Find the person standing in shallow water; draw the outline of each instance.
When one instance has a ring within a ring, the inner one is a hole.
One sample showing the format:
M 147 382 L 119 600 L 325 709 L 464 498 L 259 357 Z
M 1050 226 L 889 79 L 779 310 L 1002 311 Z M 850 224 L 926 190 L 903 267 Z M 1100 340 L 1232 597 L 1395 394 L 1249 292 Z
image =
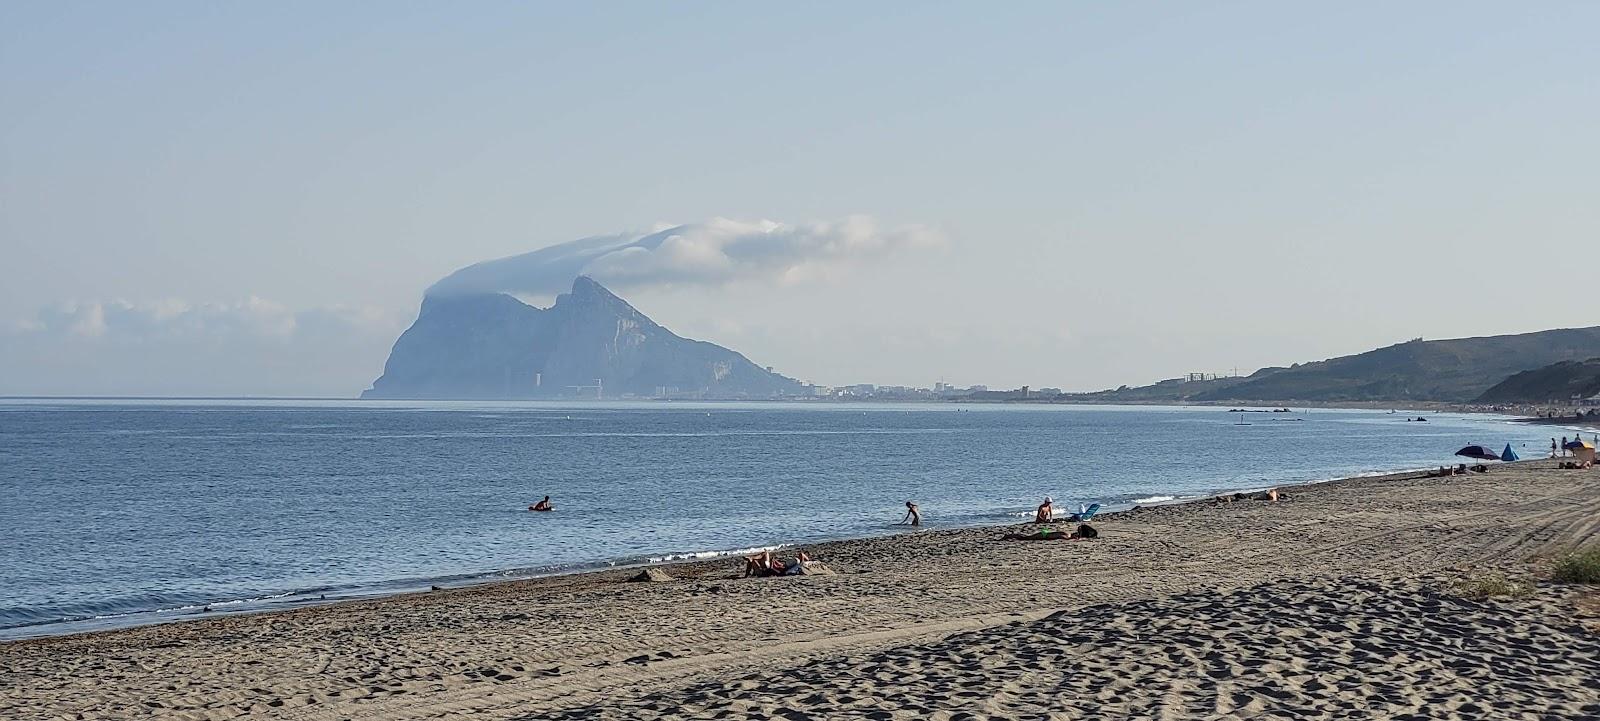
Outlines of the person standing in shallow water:
M 907 511 L 905 516 L 900 523 L 903 524 L 908 523 L 915 527 L 920 525 L 920 514 L 918 506 L 913 502 L 909 500 L 905 503 Z

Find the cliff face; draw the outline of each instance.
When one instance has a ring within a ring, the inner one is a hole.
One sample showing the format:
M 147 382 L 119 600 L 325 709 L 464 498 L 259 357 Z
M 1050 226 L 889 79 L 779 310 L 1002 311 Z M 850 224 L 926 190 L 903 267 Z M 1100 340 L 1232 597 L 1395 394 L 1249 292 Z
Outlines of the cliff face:
M 460 399 L 656 396 L 661 393 L 712 398 L 770 397 L 801 392 L 799 382 L 764 370 L 736 352 L 711 343 L 682 338 L 661 326 L 588 277 L 578 277 L 569 293 L 559 296 L 549 310 L 532 307 L 504 294 L 443 295 L 426 297 L 417 321 L 397 340 L 381 376 L 361 397 Z

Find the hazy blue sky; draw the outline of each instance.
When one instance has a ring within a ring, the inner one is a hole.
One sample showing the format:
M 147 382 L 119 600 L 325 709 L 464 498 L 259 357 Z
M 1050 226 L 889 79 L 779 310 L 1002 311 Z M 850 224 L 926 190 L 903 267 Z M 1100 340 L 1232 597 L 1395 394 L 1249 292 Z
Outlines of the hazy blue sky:
M 578 239 L 723 218 L 801 225 L 861 222 L 936 238 L 831 260 L 815 274 L 731 277 L 640 287 L 625 296 L 670 329 L 729 345 L 794 376 L 823 383 L 979 383 L 1092 389 L 1177 375 L 1324 358 L 1403 340 L 1594 325 L 1592 270 L 1600 221 L 1600 4 L 1590 3 L 1005 3 L 522 3 L 5 3 L 0 19 L 0 393 L 356 394 L 371 381 L 429 285 L 466 264 Z

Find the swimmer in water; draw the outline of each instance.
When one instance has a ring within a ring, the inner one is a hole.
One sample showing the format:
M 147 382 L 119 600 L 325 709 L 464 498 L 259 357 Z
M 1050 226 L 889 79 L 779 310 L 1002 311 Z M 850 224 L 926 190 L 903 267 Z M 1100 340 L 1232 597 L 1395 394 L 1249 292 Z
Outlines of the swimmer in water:
M 548 495 L 539 502 L 529 507 L 529 511 L 544 512 L 553 511 L 553 506 Z

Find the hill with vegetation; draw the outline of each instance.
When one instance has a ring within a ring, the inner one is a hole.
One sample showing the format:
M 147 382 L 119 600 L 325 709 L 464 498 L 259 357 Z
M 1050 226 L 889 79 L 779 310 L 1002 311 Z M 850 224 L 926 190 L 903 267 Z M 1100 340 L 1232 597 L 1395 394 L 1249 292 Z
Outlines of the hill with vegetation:
M 1471 402 L 1484 397 L 1487 391 L 1516 374 L 1560 363 L 1600 357 L 1600 327 L 1560 329 L 1530 333 L 1430 341 L 1418 339 L 1358 354 L 1280 368 L 1268 368 L 1246 377 L 1200 381 L 1170 380 L 1147 386 L 1073 396 L 1072 400 L 1104 402 L 1291 402 L 1412 401 Z
M 1477 402 L 1494 404 L 1507 403 L 1532 403 L 1563 402 L 1576 398 L 1588 398 L 1600 393 L 1600 358 L 1591 358 L 1583 361 L 1562 361 L 1536 369 L 1517 373 L 1490 388 L 1477 398 Z

